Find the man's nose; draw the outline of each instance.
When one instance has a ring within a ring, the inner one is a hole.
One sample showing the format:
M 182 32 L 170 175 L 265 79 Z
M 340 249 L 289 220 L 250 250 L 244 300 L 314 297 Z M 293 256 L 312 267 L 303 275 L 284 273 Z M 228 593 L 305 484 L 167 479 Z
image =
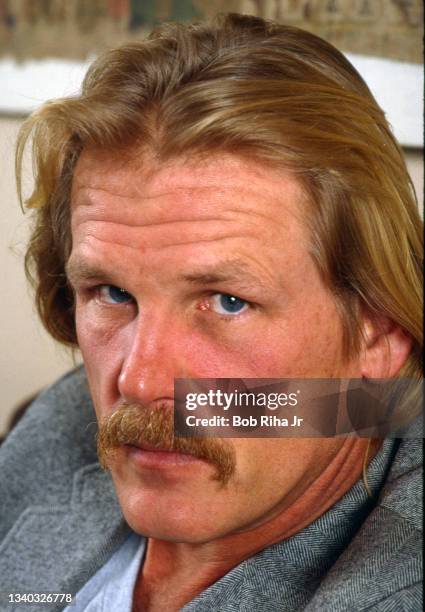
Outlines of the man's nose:
M 182 327 L 178 327 L 175 321 L 165 321 L 166 317 L 154 316 L 156 317 L 144 317 L 142 321 L 136 321 L 127 341 L 124 358 L 118 380 L 118 388 L 121 398 L 129 403 L 136 403 L 147 405 L 156 400 L 170 399 L 174 398 L 174 378 L 188 376 L 188 365 L 185 361 L 184 355 L 188 340 L 187 334 Z

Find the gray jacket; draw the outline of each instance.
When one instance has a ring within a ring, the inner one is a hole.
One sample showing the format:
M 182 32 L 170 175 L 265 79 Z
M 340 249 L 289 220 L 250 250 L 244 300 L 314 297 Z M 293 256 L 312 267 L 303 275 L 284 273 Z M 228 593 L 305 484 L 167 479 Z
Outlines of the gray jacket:
M 421 581 L 422 573 L 421 532 L 422 518 L 421 471 L 422 439 L 388 440 L 368 468 L 368 479 L 376 499 L 370 502 L 361 480 L 331 509 L 301 532 L 262 551 L 239 565 L 184 607 L 184 612 L 212 612 L 335 611 L 414 612 L 422 609 Z M 62 610 L 66 604 L 16 606 L 7 603 L 7 592 L 35 592 L 76 593 L 119 547 L 130 532 L 122 516 L 109 475 L 101 470 L 97 461 L 94 441 L 96 422 L 83 368 L 69 374 L 42 394 L 34 403 L 0 449 L 0 611 Z

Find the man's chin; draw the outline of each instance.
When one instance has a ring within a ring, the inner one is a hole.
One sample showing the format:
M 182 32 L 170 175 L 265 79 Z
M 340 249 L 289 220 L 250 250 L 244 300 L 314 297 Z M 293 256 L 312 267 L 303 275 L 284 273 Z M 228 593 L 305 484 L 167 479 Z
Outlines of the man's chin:
M 146 537 L 173 542 L 182 542 L 196 544 L 204 543 L 222 535 L 217 530 L 217 526 L 211 520 L 211 516 L 205 503 L 198 504 L 193 496 L 181 496 L 168 494 L 158 495 L 150 491 L 129 492 L 124 489 L 118 492 L 118 498 L 124 518 L 133 531 Z
M 174 472 L 165 475 L 157 470 L 148 470 L 140 476 L 140 471 L 114 460 L 110 469 L 118 500 L 125 520 L 135 532 L 145 536 L 173 542 L 204 543 L 222 535 L 227 531 L 220 528 L 218 517 L 226 515 L 229 505 L 228 495 L 230 486 L 225 487 L 213 478 L 214 472 L 213 466 L 204 463 L 200 468 L 190 467 L 193 474 L 189 475 L 187 470 L 179 475 Z

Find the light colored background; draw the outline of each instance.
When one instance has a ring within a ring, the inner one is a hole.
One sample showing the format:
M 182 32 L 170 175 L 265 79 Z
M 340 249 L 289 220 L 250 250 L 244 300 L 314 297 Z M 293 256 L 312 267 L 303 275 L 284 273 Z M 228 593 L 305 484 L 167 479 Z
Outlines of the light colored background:
M 23 119 L 0 117 L 0 158 L 1 162 L 0 187 L 2 213 L 0 217 L 0 245 L 2 280 L 2 297 L 0 301 L 1 341 L 0 370 L 0 382 L 2 394 L 2 401 L 0 407 L 0 434 L 5 430 L 11 413 L 17 404 L 33 393 L 52 382 L 62 373 L 73 367 L 75 362 L 70 352 L 53 341 L 42 328 L 34 311 L 30 291 L 27 286 L 23 270 L 23 254 L 28 234 L 29 217 L 20 210 L 16 194 L 14 179 L 13 154 L 16 136 Z M 409 168 L 422 208 L 423 182 L 422 150 L 406 150 L 406 156 Z
M 11 411 L 24 399 L 56 379 L 59 375 L 73 367 L 73 361 L 70 351 L 62 347 L 51 339 L 43 329 L 37 317 L 32 303 L 31 292 L 26 282 L 23 266 L 23 255 L 28 235 L 29 225 L 28 214 L 24 215 L 21 211 L 16 193 L 14 175 L 14 149 L 16 138 L 22 119 L 16 119 L 0 117 L 0 192 L 1 204 L 0 227 L 0 248 L 2 285 L 3 289 L 0 301 L 0 336 L 1 340 L 0 371 L 1 402 L 0 409 L 0 434 L 4 433 Z

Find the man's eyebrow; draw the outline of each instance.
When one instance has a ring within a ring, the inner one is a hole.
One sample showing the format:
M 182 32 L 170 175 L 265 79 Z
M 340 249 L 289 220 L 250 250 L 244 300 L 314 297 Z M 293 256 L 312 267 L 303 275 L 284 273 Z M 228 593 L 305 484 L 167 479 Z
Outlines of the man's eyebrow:
M 271 288 L 259 276 L 252 271 L 250 266 L 238 260 L 232 260 L 216 264 L 212 266 L 203 266 L 201 270 L 180 275 L 179 279 L 195 285 L 209 285 L 222 282 L 226 282 L 237 283 L 239 287 L 257 287 L 265 290 Z M 77 258 L 69 260 L 65 267 L 66 276 L 70 283 L 74 285 L 79 282 L 96 278 L 106 279 L 110 276 L 105 269 L 97 265 Z
M 70 259 L 65 266 L 65 270 L 67 278 L 71 284 L 75 284 L 78 281 L 84 280 L 88 280 L 94 278 L 105 277 L 105 270 L 98 266 L 89 263 L 84 260 L 80 259 Z
M 232 261 L 228 261 L 205 268 L 201 271 L 182 275 L 181 279 L 192 284 L 207 285 L 222 282 L 237 282 L 241 284 L 247 284 L 256 286 L 262 288 L 266 287 L 261 278 L 251 270 L 250 266 L 237 260 Z

